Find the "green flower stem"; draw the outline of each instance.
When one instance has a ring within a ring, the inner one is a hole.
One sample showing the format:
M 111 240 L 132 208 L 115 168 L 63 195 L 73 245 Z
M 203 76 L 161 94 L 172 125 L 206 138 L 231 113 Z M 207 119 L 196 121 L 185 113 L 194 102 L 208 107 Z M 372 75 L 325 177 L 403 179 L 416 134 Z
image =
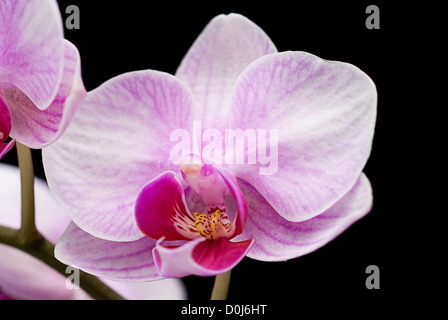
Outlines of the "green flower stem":
M 215 281 L 211 297 L 211 300 L 226 300 L 227 298 L 230 281 L 231 275 L 231 270 L 228 271 L 228 272 L 218 275 L 215 277 Z
M 34 172 L 31 154 L 31 150 L 27 147 L 21 144 L 16 142 L 18 155 L 18 159 L 21 175 L 22 191 L 21 189 L 22 203 L 22 221 L 20 229 L 17 230 L 0 225 L 0 242 L 24 251 L 47 264 L 68 278 L 67 269 L 68 267 L 55 258 L 54 253 L 55 246 L 41 235 L 36 228 L 34 216 Z M 123 300 L 123 298 L 94 276 L 81 271 L 80 272 L 79 286 L 85 291 L 94 299 L 103 300 Z
M 19 167 L 20 168 L 21 190 L 21 227 L 18 236 L 23 242 L 31 241 L 31 242 L 38 238 L 39 234 L 35 226 L 34 185 L 34 171 L 31 152 L 29 148 L 17 142 L 16 145 L 17 150 Z

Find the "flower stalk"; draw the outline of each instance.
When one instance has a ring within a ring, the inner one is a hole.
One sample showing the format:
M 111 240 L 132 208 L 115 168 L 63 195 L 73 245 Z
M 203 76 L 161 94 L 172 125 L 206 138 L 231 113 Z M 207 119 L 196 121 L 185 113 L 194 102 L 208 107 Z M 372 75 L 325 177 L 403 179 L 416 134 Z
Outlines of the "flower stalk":
M 215 281 L 214 286 L 212 291 L 211 300 L 226 300 L 227 298 L 228 292 L 231 276 L 231 270 L 228 271 L 215 277 Z
M 19 240 L 25 243 L 30 243 L 39 238 L 39 234 L 35 225 L 35 212 L 34 189 L 34 171 L 31 150 L 21 143 L 17 142 L 16 145 L 18 157 L 18 161 L 20 170 L 21 188 L 21 226 L 18 234 Z

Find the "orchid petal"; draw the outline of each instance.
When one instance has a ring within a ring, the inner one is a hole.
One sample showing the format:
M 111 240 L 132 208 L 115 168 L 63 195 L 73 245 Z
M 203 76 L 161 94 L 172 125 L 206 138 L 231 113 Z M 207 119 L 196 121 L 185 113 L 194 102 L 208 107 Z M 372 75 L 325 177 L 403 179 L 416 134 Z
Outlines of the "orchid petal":
M 153 239 L 159 239 L 164 236 L 168 240 L 190 240 L 201 237 L 195 226 L 195 222 L 186 205 L 184 190 L 181 184 L 176 178 L 174 172 L 165 172 L 147 184 L 142 190 L 139 195 L 136 203 L 135 212 L 136 220 L 139 228 L 144 234 Z
M 5 82 L 13 85 L 23 92 L 41 110 L 46 109 L 55 96 L 62 76 L 63 56 L 64 49 L 63 44 L 63 25 L 58 6 L 56 1 L 29 1 L 14 0 L 0 2 L 0 87 Z
M 42 111 L 21 91 L 14 86 L 9 84 L 4 84 L 3 89 L 12 114 L 12 125 L 11 136 L 31 148 L 42 148 L 50 144 L 59 138 L 65 130 L 73 117 L 79 104 L 86 97 L 86 92 L 81 78 L 79 53 L 76 47 L 68 41 L 64 40 L 65 56 L 62 82 L 60 84 L 59 89 L 55 98 L 48 108 Z
M 309 219 L 327 210 L 345 195 L 355 184 L 370 154 L 375 123 L 377 94 L 374 83 L 367 75 L 352 65 L 346 63 L 325 61 L 313 55 L 302 52 L 286 52 L 268 55 L 253 62 L 241 75 L 237 83 L 233 98 L 233 115 L 232 126 L 244 130 L 252 128 L 278 131 L 278 140 L 270 144 L 271 162 L 268 167 L 259 163 L 255 165 L 234 165 L 231 171 L 255 187 L 280 215 L 291 221 L 301 221 Z M 259 145 L 258 152 L 258 161 L 263 151 Z
M 96 238 L 79 228 L 72 222 L 66 230 L 56 246 L 55 253 L 55 257 L 62 262 L 80 269 L 96 276 L 108 278 L 113 280 L 128 281 L 147 281 L 156 280 L 161 278 L 156 269 L 151 252 L 154 247 L 156 241 L 147 237 L 134 241 L 128 242 L 118 242 L 105 240 Z
M 340 234 L 356 221 L 368 213 L 372 205 L 372 191 L 369 179 L 362 173 L 357 182 L 350 192 L 329 209 L 323 213 L 309 220 L 301 222 L 291 222 L 281 217 L 274 209 L 260 194 L 256 189 L 246 182 L 240 180 L 240 185 L 246 197 L 251 215 L 250 215 L 242 235 L 238 236 L 234 240 L 241 240 L 255 238 L 256 242 L 248 253 L 248 257 L 264 261 L 284 261 L 307 254 L 323 246 Z
M 43 162 L 48 182 L 53 194 L 78 226 L 96 237 L 116 241 L 133 241 L 143 237 L 135 222 L 134 213 L 134 205 L 140 191 L 147 183 L 166 170 L 176 170 L 178 167 L 169 161 L 170 153 L 170 135 L 173 130 L 185 127 L 185 123 L 191 123 L 189 112 L 192 101 L 191 93 L 181 81 L 169 74 L 149 70 L 124 74 L 110 80 L 88 94 L 63 136 L 57 141 L 43 150 Z
M 87 299 L 90 297 L 82 290 L 68 290 L 65 284 L 67 277 L 57 272 L 51 267 L 24 252 L 0 243 L 0 253 L 1 257 L 0 266 L 0 288 L 8 296 L 15 299 L 32 300 L 70 300 Z
M 162 245 L 163 238 L 158 241 L 153 252 L 156 265 L 160 274 L 165 277 L 182 277 L 190 275 L 207 276 L 212 276 L 223 273 L 230 270 L 242 260 L 247 253 L 253 243 L 253 240 L 247 240 L 240 242 L 232 242 L 223 237 L 216 240 L 208 240 L 204 238 L 200 238 L 187 242 L 181 246 L 173 247 L 167 247 Z
M 196 100 L 194 115 L 194 120 L 200 120 L 211 128 L 222 128 L 222 119 L 226 119 L 230 110 L 228 106 L 231 92 L 238 76 L 250 63 L 260 57 L 277 51 L 274 45 L 267 35 L 255 24 L 243 16 L 236 14 L 216 16 L 205 28 L 194 43 L 184 58 L 175 75 L 185 82 L 191 89 Z
M 9 151 L 11 150 L 13 146 L 15 141 L 11 140 L 9 143 L 5 143 L 5 142 L 9 135 L 11 130 L 11 114 L 2 91 L 0 88 L 0 159 Z

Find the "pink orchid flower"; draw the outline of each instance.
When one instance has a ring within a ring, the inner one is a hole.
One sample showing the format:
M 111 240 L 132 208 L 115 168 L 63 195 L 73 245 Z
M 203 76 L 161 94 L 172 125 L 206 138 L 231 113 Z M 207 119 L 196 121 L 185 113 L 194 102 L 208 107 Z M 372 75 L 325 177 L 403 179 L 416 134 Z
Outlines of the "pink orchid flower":
M 67 287 L 66 282 L 70 273 L 65 277 L 39 260 L 19 250 L 0 243 L 0 299 L 53 300 L 90 300 L 91 298 L 83 289 Z M 71 220 L 63 211 L 57 203 L 53 200 L 46 184 L 43 180 L 37 178 L 35 182 L 36 202 L 36 223 L 39 230 L 49 241 L 56 243 Z M 103 278 L 102 281 L 127 299 L 147 300 L 152 299 L 186 299 L 186 291 L 182 281 L 177 279 L 166 279 L 161 281 L 142 283 L 118 282 Z M 14 228 L 20 227 L 20 178 L 18 168 L 10 165 L 0 164 L 0 174 L 1 178 L 0 191 L 0 224 Z
M 121 280 L 152 280 L 162 277 L 180 277 L 192 274 L 203 276 L 220 274 L 232 268 L 245 256 L 264 261 L 281 261 L 299 257 L 323 246 L 370 211 L 372 203 L 372 191 L 369 181 L 362 171 L 370 154 L 375 124 L 377 95 L 374 83 L 361 70 L 347 63 L 326 61 L 306 52 L 278 52 L 269 37 L 251 21 L 238 14 L 218 15 L 208 24 L 185 56 L 175 76 L 151 70 L 132 72 L 115 77 L 89 93 L 63 137 L 43 151 L 43 161 L 50 189 L 73 220 L 56 247 L 56 258 L 93 274 Z M 226 129 L 257 130 L 260 135 L 272 129 L 272 152 L 278 150 L 277 166 L 268 174 L 260 174 L 269 164 L 261 147 L 235 143 L 235 148 L 219 153 L 219 135 L 224 136 Z M 192 153 L 175 160 L 178 134 L 193 134 L 193 140 L 186 143 Z M 222 160 L 231 153 L 244 155 L 237 163 Z
M 57 140 L 64 131 L 73 116 L 78 104 L 87 95 L 80 74 L 80 59 L 78 51 L 75 46 L 63 38 L 63 24 L 56 1 L 18 0 L 0 1 L 0 158 L 13 147 L 15 140 L 32 148 L 42 148 Z M 6 143 L 9 136 L 13 139 Z

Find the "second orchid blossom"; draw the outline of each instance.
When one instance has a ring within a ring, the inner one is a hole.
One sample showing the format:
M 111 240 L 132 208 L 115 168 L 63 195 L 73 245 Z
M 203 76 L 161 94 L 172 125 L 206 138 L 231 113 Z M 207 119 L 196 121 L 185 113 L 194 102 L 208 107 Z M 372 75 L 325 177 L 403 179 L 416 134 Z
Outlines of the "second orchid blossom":
M 369 181 L 362 171 L 370 154 L 375 124 L 377 95 L 374 83 L 365 73 L 350 64 L 326 61 L 306 52 L 278 52 L 269 37 L 251 21 L 238 14 L 216 16 L 206 27 L 186 55 L 175 75 L 150 70 L 127 73 L 111 79 L 88 94 L 63 137 L 43 151 L 44 165 L 50 189 L 73 220 L 56 247 L 56 258 L 93 274 L 119 280 L 144 281 L 167 277 L 180 277 L 192 274 L 204 276 L 216 275 L 231 269 L 245 256 L 264 261 L 280 261 L 295 258 L 313 251 L 329 242 L 369 211 L 372 204 L 372 192 Z M 270 164 L 265 159 L 276 162 L 275 170 L 259 173 Z M 271 148 L 267 158 L 267 143 Z
M 80 58 L 77 48 L 63 37 L 63 24 L 56 1 L 38 1 L 32 0 L 20 1 L 0 1 L 0 158 L 13 147 L 15 140 L 31 148 L 42 148 L 57 140 L 65 130 L 74 114 L 78 104 L 87 96 L 81 77 Z M 9 135 L 11 140 L 7 142 Z

